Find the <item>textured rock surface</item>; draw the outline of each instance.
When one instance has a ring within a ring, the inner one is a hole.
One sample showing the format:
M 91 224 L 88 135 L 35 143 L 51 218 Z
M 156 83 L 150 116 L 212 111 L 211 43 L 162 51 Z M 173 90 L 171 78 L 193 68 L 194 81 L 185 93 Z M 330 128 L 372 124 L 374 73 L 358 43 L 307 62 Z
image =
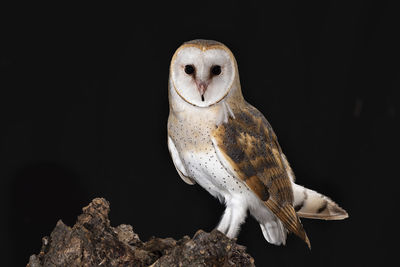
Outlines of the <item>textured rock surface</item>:
M 43 244 L 40 253 L 30 257 L 27 267 L 62 266 L 183 266 L 254 266 L 254 259 L 245 252 L 245 247 L 239 245 L 221 233 L 215 230 L 210 233 L 199 230 L 192 239 L 186 236 L 179 240 L 175 240 L 171 238 L 153 238 L 146 242 L 141 241 L 130 225 L 121 225 L 117 227 L 112 227 L 108 218 L 108 214 L 110 210 L 109 203 L 104 199 L 96 197 L 87 207 L 83 208 L 83 212 L 78 218 L 76 223 L 72 228 L 59 221 L 50 236 L 42 239 Z

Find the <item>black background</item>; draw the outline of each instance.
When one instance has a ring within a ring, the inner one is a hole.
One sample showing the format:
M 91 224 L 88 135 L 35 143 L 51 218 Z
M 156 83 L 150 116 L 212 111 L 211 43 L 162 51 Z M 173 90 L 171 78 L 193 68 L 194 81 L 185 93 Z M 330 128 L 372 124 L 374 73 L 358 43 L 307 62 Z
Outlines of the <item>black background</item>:
M 166 1 L 163 5 L 158 3 L 124 6 L 70 6 L 54 5 L 7 7 L 1 8 L 0 95 L 1 136 L 0 157 L 1 250 L 10 262 L 8 266 L 24 266 L 31 254 L 40 252 L 41 237 L 49 234 L 59 218 L 71 226 L 83 207 L 94 197 L 104 197 L 111 202 L 111 219 L 114 226 L 123 223 L 131 224 L 144 241 L 153 236 L 181 238 L 185 234 L 192 236 L 197 229 L 211 230 L 218 222 L 224 207 L 198 186 L 188 186 L 178 177 L 167 150 L 166 124 L 168 115 L 167 85 L 169 62 L 175 50 L 182 42 L 196 38 L 215 39 L 230 47 L 238 61 L 242 87 L 246 100 L 258 108 L 271 123 L 296 174 L 298 183 L 330 196 L 349 212 L 350 218 L 343 221 L 319 221 L 302 219 L 312 244 L 312 251 L 299 239 L 290 234 L 285 248 L 267 244 L 255 219 L 248 218 L 241 231 L 238 242 L 246 246 L 258 266 L 372 266 L 390 262 L 397 242 L 397 181 L 399 105 L 398 91 L 400 87 L 398 11 L 389 2 L 345 1 L 339 3 L 328 1 L 307 2 L 303 1 L 227 2 L 188 1 L 176 3 Z

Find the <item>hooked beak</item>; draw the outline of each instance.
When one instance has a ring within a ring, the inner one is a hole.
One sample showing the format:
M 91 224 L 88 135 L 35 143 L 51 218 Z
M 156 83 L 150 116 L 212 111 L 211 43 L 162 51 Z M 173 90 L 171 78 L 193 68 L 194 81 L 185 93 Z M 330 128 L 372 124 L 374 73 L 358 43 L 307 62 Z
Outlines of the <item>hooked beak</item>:
M 196 85 L 199 92 L 201 96 L 202 101 L 204 101 L 204 94 L 207 89 L 208 85 L 208 83 L 201 81 L 200 82 L 196 81 Z

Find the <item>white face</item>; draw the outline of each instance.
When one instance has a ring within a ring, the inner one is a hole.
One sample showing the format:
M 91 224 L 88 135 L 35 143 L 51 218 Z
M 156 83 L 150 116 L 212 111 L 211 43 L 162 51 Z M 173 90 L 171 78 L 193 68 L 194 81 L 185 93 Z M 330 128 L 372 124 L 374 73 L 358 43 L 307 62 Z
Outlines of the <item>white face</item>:
M 206 107 L 216 103 L 223 99 L 228 93 L 232 85 L 235 74 L 235 68 L 233 60 L 228 52 L 223 49 L 213 48 L 203 51 L 196 47 L 189 46 L 179 50 L 171 66 L 171 77 L 174 88 L 180 97 L 187 102 L 198 107 Z

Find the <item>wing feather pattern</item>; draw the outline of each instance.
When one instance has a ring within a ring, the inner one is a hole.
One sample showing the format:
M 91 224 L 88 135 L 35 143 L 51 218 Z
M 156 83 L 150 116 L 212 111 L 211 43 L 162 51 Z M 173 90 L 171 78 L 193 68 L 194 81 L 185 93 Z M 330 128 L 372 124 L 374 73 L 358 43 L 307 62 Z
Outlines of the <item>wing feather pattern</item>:
M 288 230 L 294 233 L 306 242 L 310 248 L 310 242 L 296 213 L 293 207 L 293 202 L 294 198 L 290 179 L 286 171 L 281 149 L 278 143 L 276 136 L 267 120 L 257 109 L 247 103 L 240 111 L 234 112 L 234 118 L 231 117 L 227 123 L 220 124 L 213 132 L 213 141 L 220 153 L 225 158 L 223 164 L 228 164 L 227 169 L 232 170 L 237 178 L 241 179 L 265 204 L 283 223 Z

